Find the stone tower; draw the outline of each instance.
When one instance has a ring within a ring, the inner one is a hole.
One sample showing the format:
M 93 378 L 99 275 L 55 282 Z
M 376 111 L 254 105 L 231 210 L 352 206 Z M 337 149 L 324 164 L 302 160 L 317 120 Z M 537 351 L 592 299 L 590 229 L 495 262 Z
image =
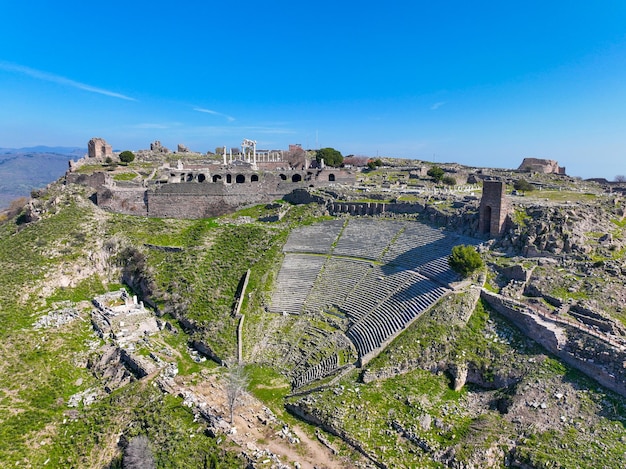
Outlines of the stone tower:
M 91 139 L 88 143 L 88 156 L 91 158 L 104 158 L 113 156 L 112 147 L 104 139 L 95 137 Z
M 497 237 L 503 233 L 505 226 L 506 218 L 509 212 L 509 206 L 506 198 L 505 191 L 506 187 L 504 182 L 498 181 L 483 181 L 483 192 L 480 204 L 479 215 L 479 230 L 480 234 L 485 234 L 491 237 Z

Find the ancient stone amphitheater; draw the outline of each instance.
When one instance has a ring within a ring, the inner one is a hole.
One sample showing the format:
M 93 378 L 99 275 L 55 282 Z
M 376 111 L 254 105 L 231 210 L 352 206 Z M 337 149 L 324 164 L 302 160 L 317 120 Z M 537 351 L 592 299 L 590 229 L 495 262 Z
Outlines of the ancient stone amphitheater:
M 333 315 L 343 326 L 331 332 L 312 327 L 309 333 L 317 336 L 309 341 L 320 350 L 332 342 L 335 353 L 314 353 L 293 363 L 292 384 L 297 388 L 332 374 L 341 367 L 351 365 L 336 351 L 347 344 L 358 357 L 357 364 L 362 366 L 378 354 L 389 343 L 425 311 L 453 289 L 451 284 L 458 280 L 456 273 L 449 268 L 447 259 L 453 246 L 460 244 L 478 245 L 479 241 L 429 226 L 413 220 L 402 221 L 370 218 L 349 218 L 323 222 L 294 230 L 283 248 L 285 255 L 271 300 L 270 311 L 294 315 Z

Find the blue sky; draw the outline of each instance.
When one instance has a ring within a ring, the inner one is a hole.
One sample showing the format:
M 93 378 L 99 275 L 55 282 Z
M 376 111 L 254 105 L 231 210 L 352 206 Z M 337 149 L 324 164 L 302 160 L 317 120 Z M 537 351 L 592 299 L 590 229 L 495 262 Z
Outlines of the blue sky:
M 83 146 L 93 136 L 103 137 L 117 149 L 142 149 L 155 139 L 174 150 L 179 142 L 196 151 L 214 150 L 218 146 L 238 146 L 243 138 L 256 139 L 260 148 L 286 148 L 292 142 L 309 148 L 331 146 L 346 154 L 391 156 L 515 169 L 525 157 L 556 159 L 573 176 L 613 178 L 626 172 L 626 1 L 579 1 L 353 1 L 177 2 L 151 1 L 65 2 L 0 0 L 0 147 L 43 145 Z

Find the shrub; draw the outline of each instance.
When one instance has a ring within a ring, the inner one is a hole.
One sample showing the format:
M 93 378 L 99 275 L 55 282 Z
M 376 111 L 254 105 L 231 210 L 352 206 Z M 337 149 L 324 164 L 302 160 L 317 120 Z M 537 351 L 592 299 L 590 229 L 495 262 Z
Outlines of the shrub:
M 453 248 L 448 260 L 450 267 L 464 277 L 468 277 L 473 272 L 483 267 L 484 263 L 480 255 L 472 245 L 458 245 Z
M 530 183 L 524 179 L 520 179 L 514 183 L 514 189 L 518 191 L 525 192 L 534 190 L 534 186 Z
M 134 161 L 135 157 L 134 153 L 130 151 L 126 150 L 126 151 L 121 152 L 119 156 L 120 161 L 127 164 L 133 161 Z
M 379 158 L 375 160 L 369 160 L 367 163 L 367 167 L 372 170 L 382 166 L 383 164 L 382 160 Z
M 436 182 L 440 182 L 443 178 L 444 174 L 444 170 L 441 168 L 437 166 L 433 166 L 427 171 L 427 175 L 433 178 Z
M 457 184 L 456 180 L 454 177 L 447 175 L 449 176 L 445 176 L 442 178 L 442 182 L 446 185 L 453 186 Z

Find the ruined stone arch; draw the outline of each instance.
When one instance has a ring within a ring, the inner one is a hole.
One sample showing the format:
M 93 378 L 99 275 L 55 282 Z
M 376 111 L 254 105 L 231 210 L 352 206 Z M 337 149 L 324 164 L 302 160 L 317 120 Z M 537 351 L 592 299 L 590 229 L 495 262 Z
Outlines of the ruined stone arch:
M 193 173 L 188 173 L 186 177 L 186 181 L 188 182 L 192 182 L 194 178 L 194 177 Z
M 222 176 L 217 174 L 212 176 L 212 181 L 215 183 L 219 181 L 221 181 L 222 177 Z
M 241 183 L 245 183 L 246 181 L 245 175 L 241 174 L 237 174 L 235 180 L 235 182 L 241 184 Z
M 330 173 L 328 176 L 328 181 L 333 182 L 336 180 L 336 177 L 334 173 Z
M 291 179 L 293 183 L 294 182 L 298 182 L 302 181 L 302 176 L 299 174 L 294 174 Z
M 252 174 L 250 178 L 250 181 L 253 182 L 258 182 L 259 180 L 259 176 L 256 174 Z
M 226 177 L 226 182 L 227 184 L 231 184 L 232 182 L 232 176 L 231 174 L 227 174 Z
M 206 181 L 206 175 L 202 173 L 199 173 L 197 177 L 197 181 L 201 183 Z
M 287 181 L 287 177 L 286 175 L 281 173 L 279 176 L 281 180 L 285 181 L 286 179 Z

